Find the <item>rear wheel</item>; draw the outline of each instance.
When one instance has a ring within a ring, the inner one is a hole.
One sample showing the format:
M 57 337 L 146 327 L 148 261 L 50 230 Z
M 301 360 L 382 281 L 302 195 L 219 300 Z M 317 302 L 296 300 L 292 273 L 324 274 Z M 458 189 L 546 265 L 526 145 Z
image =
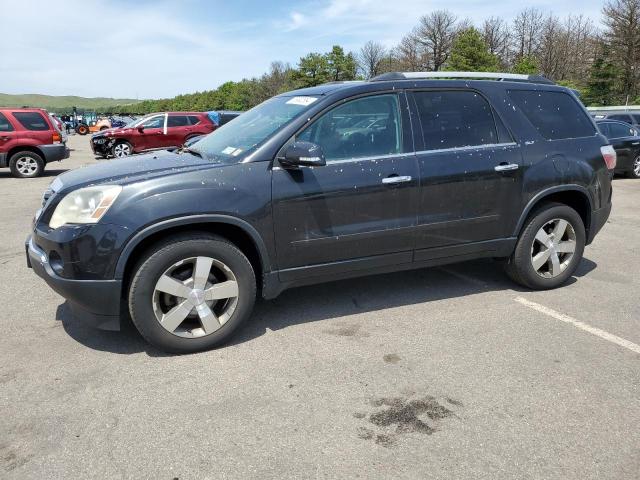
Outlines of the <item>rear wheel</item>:
M 83 124 L 81 124 L 77 126 L 76 131 L 77 133 L 81 135 L 85 135 L 89 133 L 89 127 Z
M 176 353 L 187 353 L 210 349 L 226 341 L 241 323 L 250 316 L 255 301 L 256 289 L 255 274 L 249 261 L 237 247 L 222 238 L 204 234 L 192 234 L 172 238 L 152 250 L 136 269 L 129 290 L 129 308 L 133 322 L 147 341 L 163 350 Z
M 24 152 L 19 152 L 10 157 L 9 164 L 12 175 L 19 178 L 33 178 L 42 175 L 44 168 L 44 162 L 41 156 L 33 152 L 26 151 Z
M 115 144 L 112 150 L 112 155 L 117 158 L 123 158 L 128 156 L 133 153 L 133 149 L 130 143 L 126 142 L 120 142 Z
M 534 289 L 549 289 L 557 287 L 564 283 L 574 272 L 581 260 L 585 245 L 586 237 L 583 221 L 577 212 L 566 205 L 554 203 L 547 203 L 530 216 L 519 238 L 514 252 L 506 264 L 506 272 L 514 281 L 526 287 Z
M 627 172 L 627 176 L 631 178 L 639 179 L 640 177 L 640 155 L 636 157 L 632 163 L 631 167 Z

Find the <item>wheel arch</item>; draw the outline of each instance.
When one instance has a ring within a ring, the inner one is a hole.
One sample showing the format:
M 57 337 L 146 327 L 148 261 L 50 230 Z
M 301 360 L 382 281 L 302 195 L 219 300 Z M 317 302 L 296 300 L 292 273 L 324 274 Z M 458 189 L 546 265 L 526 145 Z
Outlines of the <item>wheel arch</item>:
M 36 154 L 40 156 L 44 164 L 47 164 L 46 159 L 42 151 L 38 148 L 34 146 L 28 145 L 19 145 L 21 146 L 16 146 L 11 149 L 7 152 L 7 164 L 8 166 L 12 157 L 17 153 L 28 151 Z
M 591 218 L 593 210 L 593 202 L 587 189 L 579 185 L 564 185 L 550 188 L 542 191 L 535 195 L 528 203 L 520 217 L 514 232 L 514 236 L 519 236 L 527 220 L 533 211 L 542 204 L 550 202 L 555 202 L 564 204 L 574 209 L 582 218 L 587 236 L 589 238 L 589 230 L 591 226 Z
M 266 246 L 257 230 L 244 220 L 235 217 L 222 215 L 195 215 L 166 220 L 147 227 L 140 231 L 126 244 L 121 253 L 115 268 L 115 278 L 124 280 L 122 285 L 126 285 L 134 266 L 142 254 L 153 245 L 172 235 L 190 232 L 201 232 L 212 233 L 225 238 L 236 245 L 248 258 L 255 270 L 256 276 L 260 283 L 263 273 L 271 272 L 271 266 Z

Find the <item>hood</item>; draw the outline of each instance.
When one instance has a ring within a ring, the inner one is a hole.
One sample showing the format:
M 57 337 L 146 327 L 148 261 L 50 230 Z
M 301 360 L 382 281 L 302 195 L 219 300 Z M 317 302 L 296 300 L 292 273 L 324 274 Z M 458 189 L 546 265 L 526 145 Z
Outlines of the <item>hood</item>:
M 112 127 L 114 128 L 110 128 L 102 130 L 93 134 L 91 138 L 96 137 L 104 136 L 108 133 L 117 133 L 126 131 L 131 133 L 132 129 L 126 129 L 126 130 L 121 127 Z
M 216 164 L 189 153 L 178 154 L 166 151 L 160 151 L 152 153 L 111 160 L 73 170 L 60 175 L 52 183 L 50 187 L 55 193 L 64 190 L 71 190 L 91 185 L 108 183 L 121 185 L 149 179 L 154 177 L 202 168 L 210 168 L 214 166 L 224 166 L 220 164 Z

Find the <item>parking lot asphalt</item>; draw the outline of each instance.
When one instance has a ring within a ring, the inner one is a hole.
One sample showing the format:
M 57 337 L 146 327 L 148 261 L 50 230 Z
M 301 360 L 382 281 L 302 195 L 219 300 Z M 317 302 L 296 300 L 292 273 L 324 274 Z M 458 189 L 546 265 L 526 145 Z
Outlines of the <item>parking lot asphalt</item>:
M 575 276 L 565 287 L 545 292 L 529 292 L 512 284 L 492 260 L 357 279 L 287 291 L 274 301 L 259 301 L 253 317 L 227 347 L 191 356 L 168 356 L 147 345 L 129 323 L 122 332 L 103 332 L 86 327 L 71 317 L 63 300 L 26 267 L 23 242 L 46 185 L 61 171 L 96 162 L 88 147 L 88 137 L 71 136 L 72 158 L 49 166 L 44 178 L 28 180 L 11 179 L 8 170 L 0 170 L 0 464 L 0 479 L 124 478 L 185 479 L 313 478 L 636 479 L 640 477 L 640 357 L 640 309 L 638 299 L 640 288 L 640 181 L 614 179 L 614 206 L 610 221 L 589 248 Z

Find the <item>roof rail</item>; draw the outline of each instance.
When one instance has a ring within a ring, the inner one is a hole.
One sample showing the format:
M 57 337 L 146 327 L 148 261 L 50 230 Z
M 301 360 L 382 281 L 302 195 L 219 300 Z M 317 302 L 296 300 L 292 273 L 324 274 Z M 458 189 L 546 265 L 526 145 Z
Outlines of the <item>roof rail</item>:
M 370 79 L 372 81 L 407 80 L 430 79 L 487 79 L 499 81 L 508 81 L 523 82 L 554 85 L 555 83 L 543 76 L 537 75 L 528 75 L 508 73 L 490 72 L 456 72 L 438 71 L 436 72 L 392 72 L 379 75 Z

